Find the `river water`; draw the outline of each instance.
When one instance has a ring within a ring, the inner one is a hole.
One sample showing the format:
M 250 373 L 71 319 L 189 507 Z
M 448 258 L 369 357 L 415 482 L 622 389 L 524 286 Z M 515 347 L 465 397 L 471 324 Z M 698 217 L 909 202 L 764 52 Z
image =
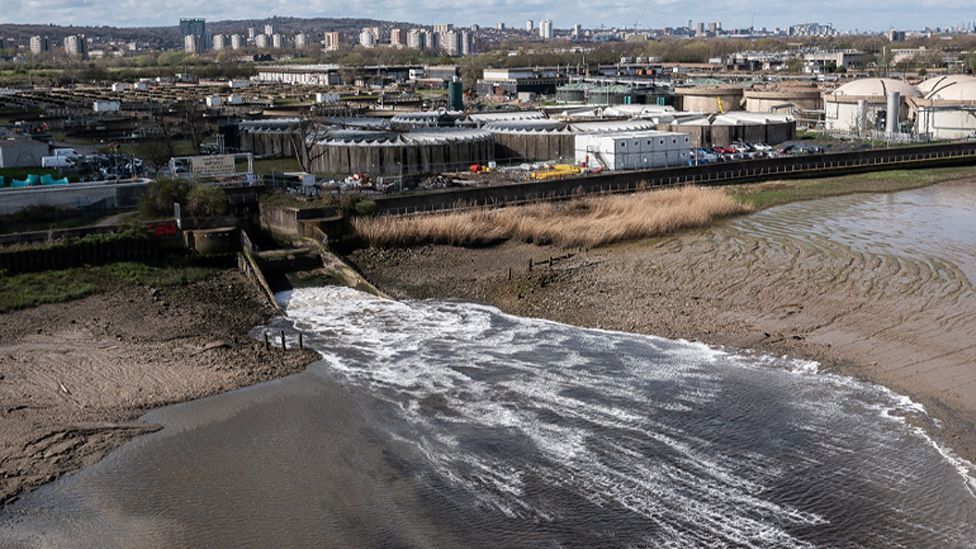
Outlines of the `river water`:
M 818 370 L 815 363 L 645 336 L 585 329 L 506 315 L 491 307 L 443 301 L 394 301 L 328 286 L 280 294 L 289 317 L 254 332 L 286 330 L 292 346 L 298 329 L 323 359 L 300 375 L 147 413 L 144 419 L 166 428 L 130 442 L 94 466 L 37 490 L 0 515 L 0 547 L 196 547 L 200 546 L 383 547 L 851 546 L 970 547 L 976 545 L 976 483 L 971 466 L 931 440 L 921 426 L 933 424 L 919 405 L 884 388 Z M 931 251 L 931 237 L 966 271 L 974 250 L 954 241 L 957 227 L 971 222 L 929 207 L 933 195 L 902 193 L 889 196 L 834 199 L 850 223 L 808 222 L 809 247 L 827 240 L 867 249 Z M 829 207 L 820 201 L 786 206 L 733 221 L 743 231 L 775 238 L 790 231 L 790 219 L 819 219 L 806 210 Z M 891 199 L 919 207 L 913 214 L 892 206 Z M 943 193 L 957 206 L 972 203 Z M 902 230 L 901 224 L 916 223 L 920 231 Z

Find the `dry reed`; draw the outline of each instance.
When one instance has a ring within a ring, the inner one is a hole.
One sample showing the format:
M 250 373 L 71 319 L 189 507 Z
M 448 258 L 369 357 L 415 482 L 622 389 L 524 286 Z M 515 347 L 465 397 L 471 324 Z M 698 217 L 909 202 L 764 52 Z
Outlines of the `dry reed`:
M 475 246 L 491 244 L 510 239 L 568 247 L 596 247 L 613 243 L 669 234 L 682 229 L 704 226 L 716 219 L 741 213 L 751 210 L 721 190 L 689 186 L 678 188 L 607 197 L 585 197 L 562 202 L 550 202 L 511 207 L 409 217 L 356 218 L 353 222 L 356 231 L 370 246 L 408 246 L 432 243 L 460 246 Z

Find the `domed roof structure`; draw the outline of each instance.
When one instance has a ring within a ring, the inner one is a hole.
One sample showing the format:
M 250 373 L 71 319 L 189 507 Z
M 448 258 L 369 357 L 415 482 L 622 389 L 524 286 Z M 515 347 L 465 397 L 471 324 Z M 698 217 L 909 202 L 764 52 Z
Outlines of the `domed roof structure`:
M 902 97 L 916 97 L 922 95 L 920 91 L 914 86 L 904 81 L 887 78 L 866 78 L 847 83 L 841 86 L 828 95 L 835 97 L 869 97 L 874 96 L 885 97 L 891 92 L 898 91 Z
M 916 86 L 923 95 L 927 96 L 932 93 L 963 83 L 976 82 L 976 77 L 968 75 L 941 75 L 926 80 L 920 83 Z

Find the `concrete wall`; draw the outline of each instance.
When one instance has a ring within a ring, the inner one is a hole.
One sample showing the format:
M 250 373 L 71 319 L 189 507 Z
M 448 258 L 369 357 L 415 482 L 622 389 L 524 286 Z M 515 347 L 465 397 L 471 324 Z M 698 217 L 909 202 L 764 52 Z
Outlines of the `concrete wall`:
M 10 214 L 30 206 L 45 205 L 73 208 L 128 209 L 137 207 L 139 198 L 145 190 L 150 180 L 135 180 L 122 183 L 73 183 L 69 185 L 53 186 L 41 186 L 21 188 L 9 188 L 0 189 L 0 215 Z

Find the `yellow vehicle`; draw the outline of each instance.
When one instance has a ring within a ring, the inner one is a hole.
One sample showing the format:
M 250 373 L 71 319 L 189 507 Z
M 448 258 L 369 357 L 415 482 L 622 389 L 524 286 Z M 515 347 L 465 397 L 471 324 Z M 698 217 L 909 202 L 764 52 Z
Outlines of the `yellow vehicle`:
M 574 176 L 580 174 L 582 170 L 579 166 L 562 164 L 557 164 L 548 169 L 532 172 L 529 177 L 533 180 L 548 180 Z

